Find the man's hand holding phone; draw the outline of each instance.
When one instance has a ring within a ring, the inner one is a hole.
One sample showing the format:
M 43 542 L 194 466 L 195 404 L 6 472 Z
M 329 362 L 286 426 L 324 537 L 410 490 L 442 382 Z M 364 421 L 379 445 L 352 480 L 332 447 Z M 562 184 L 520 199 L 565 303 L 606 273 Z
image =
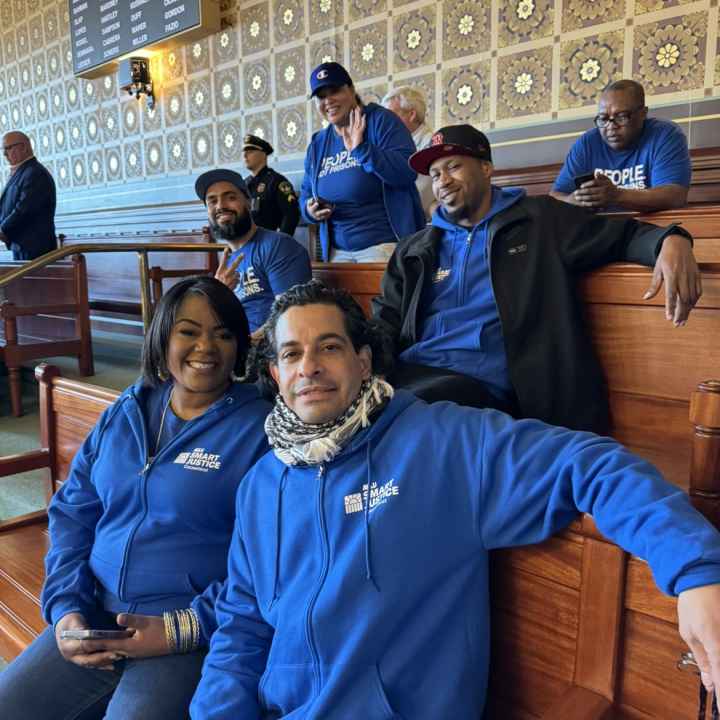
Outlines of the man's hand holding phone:
M 599 172 L 575 176 L 574 181 L 576 189 L 573 193 L 573 198 L 576 204 L 590 209 L 601 210 L 616 203 L 619 192 L 619 188 L 604 174 Z
M 306 208 L 309 215 L 318 222 L 322 222 L 326 220 L 331 216 L 334 209 L 334 205 L 328 201 L 320 197 L 311 197 L 307 203 Z

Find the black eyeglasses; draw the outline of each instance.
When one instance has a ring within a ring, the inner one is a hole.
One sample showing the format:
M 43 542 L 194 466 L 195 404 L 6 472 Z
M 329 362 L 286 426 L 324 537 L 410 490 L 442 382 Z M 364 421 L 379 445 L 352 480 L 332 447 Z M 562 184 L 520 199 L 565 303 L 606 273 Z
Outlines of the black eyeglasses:
M 696 675 L 700 675 L 700 670 L 692 652 L 686 652 L 681 654 L 680 659 L 677 663 L 676 667 L 681 670 L 691 672 Z M 697 720 L 706 720 L 708 695 L 708 691 L 700 680 L 699 689 L 699 696 Z M 720 720 L 720 713 L 718 709 L 716 693 L 712 692 L 711 715 L 711 720 Z
M 611 123 L 621 127 L 628 125 L 634 114 L 644 108 L 642 106 L 631 110 L 619 112 L 612 116 L 601 114 L 595 116 L 594 123 L 600 129 L 607 127 Z
M 13 148 L 13 147 L 24 144 L 24 141 L 21 141 L 13 143 L 2 147 L 3 152 L 7 152 Z

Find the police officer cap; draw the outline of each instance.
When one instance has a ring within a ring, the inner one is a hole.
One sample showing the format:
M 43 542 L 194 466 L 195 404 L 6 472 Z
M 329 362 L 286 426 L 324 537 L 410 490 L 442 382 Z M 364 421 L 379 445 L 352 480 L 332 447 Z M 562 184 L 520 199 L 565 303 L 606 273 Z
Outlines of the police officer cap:
M 254 135 L 248 134 L 243 138 L 243 150 L 250 149 L 256 149 L 261 151 L 268 155 L 272 154 L 275 151 L 271 144 L 259 137 Z
M 195 185 L 195 190 L 198 197 L 204 202 L 208 190 L 214 183 L 225 181 L 230 183 L 243 193 L 246 197 L 250 197 L 247 186 L 242 176 L 237 172 L 227 169 L 214 169 L 200 175 L 197 179 Z
M 315 96 L 320 89 L 330 86 L 335 87 L 346 85 L 352 86 L 353 82 L 347 70 L 340 64 L 336 62 L 328 62 L 318 65 L 312 72 L 310 77 L 311 97 Z

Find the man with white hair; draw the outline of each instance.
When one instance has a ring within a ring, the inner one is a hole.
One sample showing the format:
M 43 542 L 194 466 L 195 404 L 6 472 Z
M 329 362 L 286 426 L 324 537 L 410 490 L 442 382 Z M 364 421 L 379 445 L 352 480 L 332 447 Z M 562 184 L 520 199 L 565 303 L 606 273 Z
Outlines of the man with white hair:
M 409 86 L 400 86 L 388 92 L 382 101 L 382 105 L 396 114 L 411 133 L 417 150 L 421 150 L 430 142 L 432 135 L 432 130 L 426 123 L 426 101 L 424 93 L 420 90 Z M 425 214 L 428 221 L 436 203 L 432 190 L 432 183 L 429 178 L 418 174 L 416 184 Z

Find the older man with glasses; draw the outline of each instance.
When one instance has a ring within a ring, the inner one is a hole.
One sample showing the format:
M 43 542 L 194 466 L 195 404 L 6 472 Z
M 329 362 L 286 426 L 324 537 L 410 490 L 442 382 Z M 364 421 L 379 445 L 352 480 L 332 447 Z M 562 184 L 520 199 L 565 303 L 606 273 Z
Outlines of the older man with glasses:
M 10 167 L 11 175 L 0 197 L 0 239 L 12 252 L 14 260 L 32 260 L 56 248 L 54 219 L 56 204 L 56 193 L 55 184 L 49 171 L 35 158 L 29 138 L 23 132 L 13 131 L 4 135 L 2 145 L 4 156 Z
M 643 86 L 633 80 L 620 80 L 609 85 L 600 97 L 598 112 L 594 119 L 595 128 L 585 133 L 574 143 L 550 194 L 560 200 L 594 210 L 620 211 L 625 210 L 649 212 L 680 207 L 686 205 L 691 173 L 691 164 L 685 135 L 675 123 L 657 118 L 648 118 Z

